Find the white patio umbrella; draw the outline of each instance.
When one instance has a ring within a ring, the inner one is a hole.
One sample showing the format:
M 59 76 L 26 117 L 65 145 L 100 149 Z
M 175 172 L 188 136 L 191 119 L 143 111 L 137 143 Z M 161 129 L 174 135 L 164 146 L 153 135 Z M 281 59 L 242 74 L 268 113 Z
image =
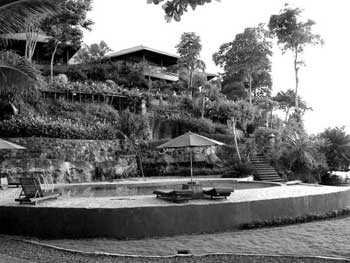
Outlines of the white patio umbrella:
M 7 141 L 2 139 L 0 139 L 0 150 L 4 150 L 5 149 L 9 150 L 14 149 L 26 149 L 26 148 L 21 146 Z
M 224 143 L 214 140 L 197 134 L 195 133 L 189 132 L 185 134 L 184 134 L 169 141 L 161 145 L 157 146 L 157 148 L 184 148 L 191 147 L 189 148 L 196 147 L 207 147 L 211 146 L 224 145 Z M 190 155 L 190 167 L 191 183 L 193 183 L 193 177 L 192 156 L 192 150 L 191 148 Z

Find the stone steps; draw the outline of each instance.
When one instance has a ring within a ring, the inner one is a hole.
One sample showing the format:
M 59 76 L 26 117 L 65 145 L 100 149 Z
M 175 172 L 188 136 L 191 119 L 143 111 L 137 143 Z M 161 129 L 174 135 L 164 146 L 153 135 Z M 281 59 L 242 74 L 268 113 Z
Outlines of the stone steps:
M 255 175 L 258 179 L 262 181 L 275 182 L 282 182 L 281 178 L 276 171 L 264 157 L 263 155 L 259 154 L 257 155 L 251 159 L 251 162 L 252 166 L 255 171 Z

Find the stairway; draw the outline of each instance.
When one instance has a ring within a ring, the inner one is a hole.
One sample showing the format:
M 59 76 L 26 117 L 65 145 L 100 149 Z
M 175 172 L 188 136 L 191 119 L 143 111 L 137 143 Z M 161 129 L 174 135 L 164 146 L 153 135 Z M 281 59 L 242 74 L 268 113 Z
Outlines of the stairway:
M 266 159 L 263 154 L 257 154 L 256 156 L 251 159 L 251 163 L 254 170 L 254 173 L 258 180 L 262 181 L 275 182 L 282 182 L 281 178 L 276 171 L 270 164 Z

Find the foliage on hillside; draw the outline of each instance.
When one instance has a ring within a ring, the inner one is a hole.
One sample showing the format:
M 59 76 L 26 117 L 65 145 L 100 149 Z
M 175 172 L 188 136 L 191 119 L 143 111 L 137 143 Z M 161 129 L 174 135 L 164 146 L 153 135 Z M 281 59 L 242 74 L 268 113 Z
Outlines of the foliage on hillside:
M 20 114 L 9 119 L 0 121 L 0 137 L 16 137 L 37 136 L 58 138 L 71 139 L 123 139 L 126 137 L 135 137 L 144 138 L 143 129 L 144 121 L 142 116 L 134 114 L 128 111 L 119 112 L 110 106 L 105 104 L 70 103 L 64 100 L 43 100 L 36 102 L 29 103 L 24 101 L 20 106 Z

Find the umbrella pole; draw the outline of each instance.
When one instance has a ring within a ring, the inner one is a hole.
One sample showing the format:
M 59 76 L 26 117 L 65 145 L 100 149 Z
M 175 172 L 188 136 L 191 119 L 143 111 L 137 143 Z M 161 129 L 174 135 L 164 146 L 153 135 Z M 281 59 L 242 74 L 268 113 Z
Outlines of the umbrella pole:
M 192 150 L 190 147 L 190 171 L 191 181 L 191 185 L 193 182 L 193 175 L 192 160 Z

